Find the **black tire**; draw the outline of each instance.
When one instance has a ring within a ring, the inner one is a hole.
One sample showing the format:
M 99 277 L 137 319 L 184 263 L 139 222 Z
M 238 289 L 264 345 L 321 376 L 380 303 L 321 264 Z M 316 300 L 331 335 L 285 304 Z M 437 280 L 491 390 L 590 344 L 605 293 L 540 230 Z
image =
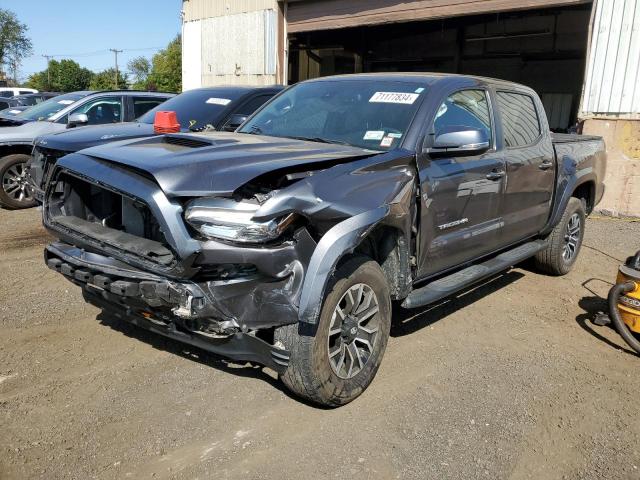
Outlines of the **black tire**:
M 26 166 L 30 156 L 26 154 L 11 154 L 0 159 L 0 205 L 5 208 L 13 210 L 33 207 L 37 205 L 37 201 L 34 199 L 32 190 L 26 172 Z
M 323 406 L 336 407 L 350 402 L 356 398 L 369 386 L 376 374 L 382 359 L 388 340 L 391 322 L 391 305 L 388 285 L 382 271 L 377 263 L 366 257 L 354 256 L 337 268 L 328 286 L 315 332 L 303 334 L 299 324 L 289 325 L 276 329 L 275 342 L 281 342 L 291 355 L 288 368 L 280 378 L 291 391 L 309 401 Z M 349 313 L 343 321 L 336 312 L 340 302 L 340 311 L 346 311 L 351 307 L 355 313 L 353 317 Z M 367 347 L 363 341 L 370 341 L 372 348 Z M 340 319 L 340 328 L 333 318 Z M 333 325 L 332 332 L 339 331 L 330 335 L 330 329 Z M 358 321 L 358 315 L 365 320 Z M 377 311 L 373 306 L 377 301 Z M 358 314 L 358 306 L 363 310 Z M 375 333 L 365 333 L 375 329 Z M 363 298 L 362 304 L 357 300 Z M 342 356 L 343 364 L 339 361 Z
M 568 203 L 564 213 L 557 225 L 554 228 L 547 238 L 548 244 L 546 248 L 535 255 L 535 263 L 537 268 L 546 273 L 558 276 L 567 274 L 572 268 L 579 254 L 584 235 L 585 223 L 586 216 L 584 204 L 580 199 L 575 198 L 571 198 Z M 577 219 L 579 223 L 578 226 L 577 234 L 570 234 L 576 230 L 574 221 Z M 572 252 L 570 256 L 567 253 L 567 249 Z

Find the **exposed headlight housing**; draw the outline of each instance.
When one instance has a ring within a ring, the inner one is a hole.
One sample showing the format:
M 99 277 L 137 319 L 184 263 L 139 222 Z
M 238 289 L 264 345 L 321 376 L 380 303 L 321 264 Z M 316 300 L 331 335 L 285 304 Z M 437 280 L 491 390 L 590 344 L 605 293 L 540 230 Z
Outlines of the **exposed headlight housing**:
M 294 213 L 283 217 L 265 222 L 257 222 L 251 219 L 261 205 L 247 201 L 236 201 L 231 199 L 217 198 L 204 198 L 194 200 L 188 204 L 185 213 L 185 220 L 203 235 L 208 238 L 219 239 L 243 243 L 264 243 L 278 238 L 291 223 L 295 217 Z

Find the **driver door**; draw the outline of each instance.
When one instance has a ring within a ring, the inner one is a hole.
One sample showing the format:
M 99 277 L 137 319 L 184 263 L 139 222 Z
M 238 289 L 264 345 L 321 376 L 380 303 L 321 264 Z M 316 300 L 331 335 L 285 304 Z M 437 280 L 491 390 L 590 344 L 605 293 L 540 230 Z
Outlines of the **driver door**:
M 426 277 L 468 262 L 490 252 L 495 249 L 502 223 L 499 213 L 500 202 L 506 184 L 504 155 L 495 149 L 495 131 L 489 90 L 475 88 L 456 91 L 443 100 L 429 129 L 428 143 L 433 141 L 440 131 L 446 131 L 447 127 L 466 127 L 485 131 L 490 141 L 489 149 L 479 154 L 434 155 L 423 152 L 419 160 L 419 171 L 421 186 L 421 219 L 418 248 L 418 277 Z

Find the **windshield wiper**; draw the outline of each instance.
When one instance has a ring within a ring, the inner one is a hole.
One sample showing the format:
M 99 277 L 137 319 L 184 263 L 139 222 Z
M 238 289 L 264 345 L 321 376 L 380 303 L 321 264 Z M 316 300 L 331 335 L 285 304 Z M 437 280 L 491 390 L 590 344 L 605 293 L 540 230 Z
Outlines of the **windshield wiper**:
M 254 125 L 250 127 L 250 131 L 248 132 L 240 132 L 242 133 L 246 133 L 251 134 L 258 135 L 262 134 L 263 131 L 262 130 L 259 126 L 255 125 Z
M 314 137 L 294 136 L 286 136 L 285 138 L 295 139 L 298 140 L 316 142 L 320 143 L 333 144 L 338 144 L 340 145 L 353 146 L 348 143 L 343 141 L 337 140 L 332 140 L 319 137 Z

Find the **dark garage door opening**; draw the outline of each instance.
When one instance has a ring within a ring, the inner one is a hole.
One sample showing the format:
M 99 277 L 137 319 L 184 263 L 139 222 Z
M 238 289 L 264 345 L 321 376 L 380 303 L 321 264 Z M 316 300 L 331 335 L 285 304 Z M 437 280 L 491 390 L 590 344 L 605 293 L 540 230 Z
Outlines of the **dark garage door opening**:
M 552 130 L 565 131 L 576 122 L 583 82 L 591 8 L 591 3 L 583 5 L 451 18 L 438 20 L 389 24 L 297 33 L 290 36 L 289 84 L 315 77 L 346 73 L 413 71 L 458 73 L 494 77 L 525 84 L 535 89 L 543 99 Z

